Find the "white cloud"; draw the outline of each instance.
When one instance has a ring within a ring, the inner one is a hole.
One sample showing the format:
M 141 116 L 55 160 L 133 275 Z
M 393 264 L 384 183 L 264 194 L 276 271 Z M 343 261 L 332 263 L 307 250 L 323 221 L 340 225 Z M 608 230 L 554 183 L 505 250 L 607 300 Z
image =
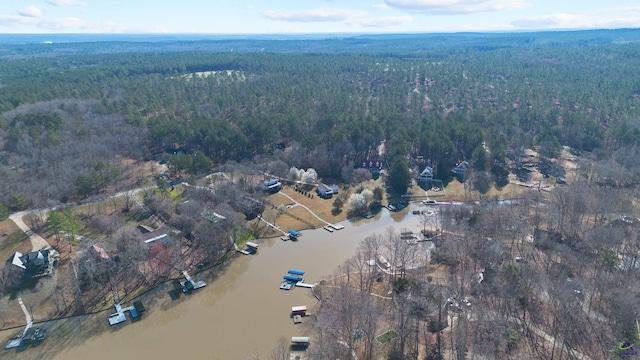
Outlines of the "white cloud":
M 611 29 L 616 28 L 635 28 L 640 27 L 640 18 L 617 18 L 615 19 L 609 19 L 597 21 L 595 27 L 600 28 L 607 28 Z
M 413 18 L 408 16 L 390 16 L 388 17 L 362 18 L 353 20 L 347 22 L 348 25 L 362 27 L 370 27 L 385 28 L 397 26 L 408 23 L 413 21 Z
M 0 26 L 9 27 L 20 25 L 33 26 L 43 29 L 59 31 L 79 30 L 88 28 L 89 24 L 85 21 L 81 19 L 73 17 L 67 18 L 38 18 L 25 16 L 7 15 L 0 15 Z
M 28 7 L 19 11 L 19 15 L 26 17 L 30 17 L 34 18 L 41 17 L 42 15 L 41 11 L 35 6 L 32 5 Z
M 640 27 L 640 18 L 626 17 L 605 18 L 594 16 L 568 14 L 563 13 L 540 16 L 523 18 L 511 22 L 511 25 L 519 29 L 578 29 L 601 28 L 613 28 L 636 27 Z
M 386 5 L 407 11 L 435 14 L 461 14 L 498 11 L 514 9 L 521 9 L 532 6 L 524 0 L 385 0 Z
M 606 8 L 600 9 L 596 12 L 603 14 L 620 13 L 640 12 L 640 7 L 618 7 L 614 8 Z
M 70 17 L 68 18 L 53 18 L 45 19 L 37 24 L 39 27 L 50 30 L 63 31 L 86 29 L 90 24 L 84 20 L 74 17 Z
M 22 16 L 14 15 L 0 15 L 0 26 L 9 27 L 13 25 L 32 25 L 38 22 L 38 20 L 34 18 Z
M 375 8 L 384 9 L 388 9 L 389 7 L 388 5 L 384 3 L 379 3 L 381 4 L 374 4 L 373 7 Z
M 46 2 L 52 5 L 57 6 L 87 6 L 87 3 L 85 2 L 74 0 L 46 0 Z
M 263 16 L 264 16 L 272 20 L 278 20 L 292 22 L 338 22 L 348 20 L 352 18 L 366 16 L 367 12 L 363 11 L 332 8 L 319 8 L 315 9 L 298 11 L 278 11 L 268 10 L 263 12 Z

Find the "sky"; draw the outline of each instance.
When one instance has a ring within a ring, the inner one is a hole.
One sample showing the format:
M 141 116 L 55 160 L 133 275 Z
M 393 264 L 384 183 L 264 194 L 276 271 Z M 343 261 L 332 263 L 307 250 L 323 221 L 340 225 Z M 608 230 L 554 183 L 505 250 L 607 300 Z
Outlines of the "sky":
M 0 34 L 37 33 L 131 33 L 272 34 L 347 33 L 397 33 L 548 30 L 553 29 L 640 28 L 640 1 L 636 0 L 370 0 L 72 0 L 0 0 Z

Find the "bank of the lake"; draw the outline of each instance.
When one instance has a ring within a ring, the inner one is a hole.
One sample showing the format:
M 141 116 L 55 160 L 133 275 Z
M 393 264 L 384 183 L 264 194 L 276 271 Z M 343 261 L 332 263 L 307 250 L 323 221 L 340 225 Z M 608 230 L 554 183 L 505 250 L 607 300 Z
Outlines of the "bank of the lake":
M 242 359 L 253 353 L 268 354 L 280 338 L 306 334 L 305 324 L 295 326 L 289 316 L 291 306 L 305 305 L 311 309 L 317 304 L 309 289 L 297 288 L 290 291 L 279 290 L 278 286 L 287 269 L 293 268 L 305 270 L 305 282 L 314 283 L 332 274 L 345 260 L 353 255 L 359 243 L 373 233 L 383 234 L 390 225 L 398 232 L 408 229 L 418 231 L 422 228 L 421 217 L 411 214 L 411 208 L 393 214 L 384 210 L 374 218 L 343 222 L 345 229 L 331 233 L 323 229 L 306 230 L 298 242 L 284 242 L 277 238 L 260 240 L 260 250 L 256 256 L 238 256 L 204 288 L 191 295 L 172 301 L 167 294 L 170 284 L 160 286 L 144 298 L 147 311 L 141 321 L 109 327 L 106 313 L 56 321 L 49 325 L 48 337 L 39 347 L 29 348 L 21 352 L 1 351 L 0 358 L 23 359 L 43 358 L 50 359 L 133 359 L 187 357 L 197 359 Z M 16 334 L 16 330 L 0 333 L 0 341 L 5 343 L 9 337 Z

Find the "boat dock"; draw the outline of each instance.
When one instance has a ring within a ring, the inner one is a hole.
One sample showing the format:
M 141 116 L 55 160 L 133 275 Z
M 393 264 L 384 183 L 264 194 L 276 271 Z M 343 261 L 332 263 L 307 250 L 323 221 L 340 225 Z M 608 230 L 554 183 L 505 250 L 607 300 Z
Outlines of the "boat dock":
M 4 349 L 20 348 L 25 346 L 29 344 L 36 344 L 45 339 L 46 330 L 42 328 L 33 328 L 33 319 L 31 315 L 28 311 L 21 297 L 19 297 L 18 302 L 23 311 L 25 315 L 26 321 L 26 326 L 22 334 L 10 339 Z
M 307 314 L 307 307 L 305 306 L 296 306 L 292 307 L 291 312 L 294 324 L 297 324 L 302 322 L 302 317 L 306 316 Z
M 188 272 L 183 270 L 182 273 L 186 280 L 181 282 L 183 286 L 183 292 L 189 292 L 189 291 L 198 289 L 203 287 L 207 285 L 206 284 L 205 282 L 201 280 L 202 281 L 195 282 L 188 273 Z
M 286 275 L 283 276 L 283 281 L 281 282 L 280 289 L 285 290 L 290 290 L 299 283 L 303 283 L 304 279 L 303 280 L 302 276 L 305 272 L 301 270 L 289 269 Z
M 242 254 L 247 255 L 251 255 L 256 253 L 259 246 L 258 244 L 251 242 L 247 242 L 246 245 L 247 246 L 244 250 L 239 248 L 236 244 L 234 244 L 236 251 Z
M 295 283 L 302 282 L 304 279 L 302 277 L 289 275 L 285 275 L 283 278 L 288 281 Z
M 295 284 L 295 286 L 305 288 L 313 288 L 313 284 L 309 284 L 301 282 L 299 282 Z
M 344 228 L 344 226 L 340 224 L 328 224 L 330 225 L 327 225 L 335 230 L 340 230 Z
M 305 306 L 294 306 L 293 308 L 292 306 L 291 312 L 295 314 L 305 314 L 307 310 L 307 307 Z
M 334 231 L 334 229 L 328 225 L 326 226 L 325 226 L 322 228 L 331 233 L 335 232 Z
M 41 341 L 45 339 L 46 329 L 29 327 L 24 330 L 24 332 L 20 336 L 10 339 L 4 349 L 10 349 L 22 347 L 28 344 L 36 344 Z
M 129 311 L 133 322 L 139 319 L 139 318 L 145 310 L 144 307 L 140 301 L 136 301 L 133 306 L 128 307 L 124 308 L 117 302 L 114 306 L 116 312 L 110 315 L 108 319 L 110 325 L 115 325 L 126 321 L 126 317 L 125 312 Z

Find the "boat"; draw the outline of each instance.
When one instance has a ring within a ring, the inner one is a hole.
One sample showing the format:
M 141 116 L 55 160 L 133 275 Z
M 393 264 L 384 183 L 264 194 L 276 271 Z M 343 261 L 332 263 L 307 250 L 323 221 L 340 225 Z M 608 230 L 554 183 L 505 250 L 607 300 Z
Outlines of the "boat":
M 293 287 L 293 283 L 290 282 L 286 280 L 284 280 L 281 282 L 280 289 L 283 290 L 289 290 Z

